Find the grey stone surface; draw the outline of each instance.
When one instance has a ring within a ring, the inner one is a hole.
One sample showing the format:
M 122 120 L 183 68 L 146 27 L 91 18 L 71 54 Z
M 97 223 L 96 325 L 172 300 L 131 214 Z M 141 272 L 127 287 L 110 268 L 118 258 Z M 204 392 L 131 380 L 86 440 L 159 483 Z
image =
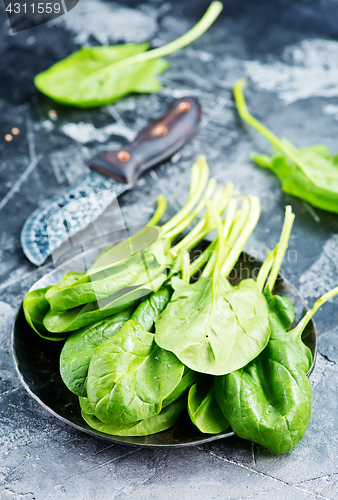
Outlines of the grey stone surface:
M 19 244 L 20 230 L 27 216 L 42 202 L 73 182 L 84 170 L 84 160 L 102 149 L 123 145 L 155 115 L 159 116 L 173 97 L 191 93 L 199 97 L 205 111 L 198 135 L 169 162 L 139 180 L 134 190 L 122 196 L 120 203 L 127 222 L 145 224 L 154 207 L 156 196 L 162 191 L 168 196 L 172 210 L 182 205 L 189 183 L 189 168 L 197 155 L 206 154 L 212 174 L 221 182 L 231 181 L 244 193 L 260 195 L 263 215 L 246 249 L 259 257 L 276 243 L 283 219 L 284 206 L 291 203 L 296 216 L 289 256 L 283 264 L 283 272 L 310 303 L 338 282 L 338 216 L 321 211 L 283 193 L 276 177 L 250 163 L 250 151 L 266 149 L 266 144 L 238 121 L 231 95 L 231 88 L 237 77 L 248 76 L 246 94 L 251 110 L 280 136 L 289 137 L 297 146 L 324 143 L 337 153 L 338 119 L 338 5 L 336 0 L 226 1 L 224 12 L 212 29 L 191 46 L 169 57 L 171 69 L 161 77 L 165 87 L 158 94 L 128 97 L 115 104 L 99 110 L 78 110 L 57 105 L 37 93 L 33 84 L 33 76 L 77 48 L 84 41 L 95 44 L 107 40 L 114 42 L 151 40 L 154 46 L 170 41 L 181 34 L 199 18 L 207 6 L 207 1 L 121 1 L 120 5 L 96 0 L 81 6 L 81 19 L 71 26 L 71 17 L 11 36 L 2 5 L 0 9 L 0 156 L 0 499 L 73 499 L 78 500 L 190 498 L 196 499 L 295 498 L 338 499 L 338 447 L 337 430 L 338 408 L 338 320 L 337 299 L 326 305 L 316 316 L 319 352 L 312 378 L 314 399 L 312 419 L 304 438 L 292 452 L 277 457 L 261 447 L 235 437 L 201 446 L 182 449 L 141 449 L 109 443 L 82 433 L 62 423 L 44 409 L 25 392 L 15 372 L 10 345 L 11 325 L 24 294 L 35 281 L 53 268 L 50 260 L 38 270 L 25 259 Z M 107 32 L 107 23 L 100 31 L 99 16 L 95 15 L 95 25 L 85 28 L 92 5 L 113 17 L 114 8 L 132 20 L 129 29 Z M 2 140 L 14 125 L 20 128 L 20 134 L 9 143 Z M 50 109 L 57 110 L 58 120 L 54 122 L 47 117 Z

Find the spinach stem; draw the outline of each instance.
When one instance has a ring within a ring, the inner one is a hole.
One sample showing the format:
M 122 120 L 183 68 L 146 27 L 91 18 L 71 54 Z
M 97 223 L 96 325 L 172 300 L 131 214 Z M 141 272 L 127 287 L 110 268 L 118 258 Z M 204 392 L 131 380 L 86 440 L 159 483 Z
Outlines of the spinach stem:
M 209 183 L 206 189 L 205 194 L 203 198 L 197 205 L 189 215 L 178 224 L 175 228 L 170 231 L 166 232 L 165 236 L 171 240 L 172 240 L 192 223 L 205 206 L 205 200 L 211 198 L 216 187 L 217 181 L 214 179 L 210 179 Z
M 205 33 L 218 17 L 223 8 L 223 4 L 218 1 L 212 2 L 203 16 L 189 31 L 177 39 L 164 46 L 133 56 L 134 62 L 142 62 L 149 60 L 166 56 L 188 45 Z
M 223 251 L 224 252 L 224 256 L 221 255 L 222 263 L 225 259 L 228 253 L 227 247 L 229 246 L 228 240 L 230 231 L 235 219 L 237 204 L 237 199 L 231 199 L 228 206 L 225 219 L 223 226 L 223 235 L 225 239 L 225 243 Z M 210 277 L 215 266 L 215 262 L 219 257 L 220 253 L 218 247 L 212 254 L 208 261 L 206 266 L 202 274 L 205 277 Z M 214 242 L 218 244 L 218 239 Z
M 253 231 L 257 224 L 260 214 L 260 199 L 249 194 L 248 198 L 250 206 L 249 214 L 245 223 L 245 224 L 232 248 L 229 253 L 222 267 L 221 272 L 221 276 L 228 277 L 233 268 L 237 261 L 246 243 Z
M 215 228 L 215 224 L 213 220 L 210 220 L 210 215 L 208 210 L 194 227 L 180 242 L 171 249 L 171 253 L 175 255 L 182 249 L 190 249 L 197 245 L 205 236 Z M 213 205 L 215 205 L 217 209 L 219 214 L 222 214 L 233 194 L 233 184 L 229 182 L 223 189 L 218 191 L 214 196 L 212 200 Z
M 280 240 L 278 246 L 278 250 L 276 253 L 272 268 L 265 288 L 269 288 L 272 293 L 272 291 L 274 286 L 279 272 L 287 249 L 292 228 L 295 216 L 292 212 L 292 206 L 286 206 L 285 211 L 285 217 L 281 234 Z
M 237 208 L 238 200 L 236 199 L 232 199 L 229 203 L 227 211 L 223 229 L 224 236 L 227 240 L 230 236 L 231 232 L 230 232 L 234 223 L 236 214 L 237 212 Z
M 207 261 L 206 260 L 206 265 L 200 277 L 209 278 L 212 276 L 215 269 L 215 264 L 217 260 L 217 257 L 219 253 L 219 244 L 218 237 L 215 243 L 216 243 L 212 252 L 207 256 L 209 257 Z
M 338 294 L 338 287 L 335 288 L 325 294 L 317 300 L 313 306 L 304 316 L 297 326 L 293 329 L 288 332 L 293 340 L 299 340 L 305 328 L 313 316 L 320 307 L 326 302 Z
M 258 289 L 263 292 L 264 285 L 269 274 L 275 259 L 277 251 L 278 251 L 278 244 L 277 244 L 274 249 L 269 251 L 260 269 L 256 280 Z
M 217 279 L 218 276 L 223 263 L 224 256 L 226 243 L 226 240 L 223 229 L 223 225 L 221 217 L 218 212 L 216 207 L 211 201 L 207 201 L 207 205 L 210 212 L 210 214 L 214 221 L 217 231 L 218 235 L 217 240 L 217 248 L 214 253 L 212 257 L 216 257 L 210 259 L 205 269 L 202 274 L 203 277 L 209 277 L 209 268 L 212 273 L 214 278 Z M 209 265 L 211 260 L 212 265 L 211 270 Z
M 250 204 L 248 199 L 244 197 L 242 208 L 236 211 L 234 219 L 230 229 L 230 233 L 227 242 L 226 257 L 228 256 L 244 226 L 248 216 L 250 208 Z M 240 200 L 237 200 L 237 204 L 238 202 Z
M 247 219 L 249 211 L 249 203 L 247 199 L 244 198 L 243 207 L 233 214 L 233 220 L 232 220 L 229 228 L 230 234 L 227 234 L 227 239 L 225 251 L 225 257 L 227 257 L 231 250 Z M 215 250 L 207 263 L 203 276 L 207 277 L 210 276 L 214 267 L 217 255 Z M 231 200 L 227 211 L 227 215 L 224 224 L 224 233 L 230 222 L 231 218 L 231 213 L 234 208 L 236 209 L 238 200 Z M 231 208 L 230 213 L 229 212 L 231 202 L 236 202 Z M 215 240 L 215 247 L 216 245 L 218 240 Z
M 192 262 L 190 266 L 190 274 L 193 275 L 198 271 L 206 264 L 209 266 L 206 270 L 205 276 L 210 276 L 214 268 L 217 250 L 218 238 L 209 244 L 207 248 L 203 251 L 201 255 Z M 237 204 L 237 200 L 231 199 L 229 203 L 224 224 L 223 232 L 226 239 L 234 218 Z M 223 191 L 226 195 L 227 193 L 226 187 Z M 232 184 L 228 188 L 228 190 L 233 187 Z M 223 196 L 223 199 L 226 199 L 226 196 Z M 215 203 L 215 197 L 212 203 Z M 217 193 L 223 193 L 221 191 Z
M 285 154 L 295 165 L 299 167 L 306 177 L 316 186 L 316 181 L 303 163 L 291 149 L 286 145 L 266 127 L 251 115 L 247 107 L 243 92 L 243 87 L 245 83 L 245 79 L 241 78 L 236 83 L 233 89 L 234 96 L 238 112 L 241 118 L 268 139 L 274 146 Z
M 161 218 L 165 212 L 167 207 L 167 201 L 164 195 L 159 195 L 157 198 L 157 207 L 155 212 L 151 219 L 149 221 L 147 225 L 148 226 L 155 226 L 157 223 Z
M 198 271 L 213 258 L 217 244 L 217 240 L 212 241 L 200 256 L 193 261 L 190 266 L 190 274 L 193 275 Z
M 209 169 L 208 165 L 204 156 L 200 156 L 195 163 L 192 168 L 192 172 L 191 174 L 192 178 L 198 174 L 199 180 L 194 194 L 175 216 L 167 222 L 162 226 L 162 236 L 164 236 L 173 229 L 185 219 L 195 207 L 199 200 L 202 195 L 208 181 L 209 173 Z
M 164 57 L 188 45 L 193 42 L 206 32 L 211 25 L 212 25 L 219 15 L 223 8 L 223 4 L 218 1 L 212 2 L 203 16 L 189 31 L 177 39 L 161 47 L 144 52 L 113 63 L 103 68 L 95 73 L 95 79 L 99 73 L 104 73 L 108 71 L 112 68 L 116 71 L 123 67 L 159 58 Z M 94 77 L 91 75 L 81 81 Z
M 188 251 L 183 251 L 182 268 L 182 280 L 189 284 L 190 281 L 190 256 Z

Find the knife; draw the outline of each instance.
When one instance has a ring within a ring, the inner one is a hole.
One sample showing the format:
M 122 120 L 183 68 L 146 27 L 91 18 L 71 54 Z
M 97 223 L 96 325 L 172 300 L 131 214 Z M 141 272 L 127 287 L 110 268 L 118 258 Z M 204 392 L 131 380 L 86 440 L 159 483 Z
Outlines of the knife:
M 196 130 L 201 118 L 202 110 L 198 100 L 194 97 L 189 96 L 174 100 L 166 114 L 143 129 L 136 139 L 119 150 L 100 153 L 87 162 L 91 170 L 89 174 L 82 177 L 73 185 L 40 206 L 28 217 L 21 231 L 21 246 L 28 259 L 37 266 L 41 265 L 51 253 L 65 241 L 99 217 L 117 196 L 132 188 L 139 176 L 147 170 L 168 159 L 174 154 L 186 143 Z M 61 228 L 56 225 L 54 229 L 46 226 L 51 215 L 75 200 L 79 200 L 75 217 L 72 222 L 72 226 L 68 234 Z M 92 204 L 88 203 L 88 196 L 101 192 L 98 203 Z

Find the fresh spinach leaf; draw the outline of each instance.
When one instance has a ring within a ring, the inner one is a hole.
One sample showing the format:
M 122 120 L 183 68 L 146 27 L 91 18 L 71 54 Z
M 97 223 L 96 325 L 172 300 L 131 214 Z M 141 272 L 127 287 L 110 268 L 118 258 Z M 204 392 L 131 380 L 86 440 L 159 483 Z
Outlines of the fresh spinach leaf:
M 46 292 L 51 288 L 47 287 L 28 292 L 25 296 L 23 302 L 23 309 L 26 320 L 29 325 L 39 336 L 48 340 L 57 341 L 64 340 L 65 336 L 56 334 L 57 335 L 51 335 L 48 331 L 43 324 L 43 320 L 45 316 L 49 309 L 49 304 L 45 297 Z
M 163 408 L 180 398 L 192 385 L 196 381 L 197 373 L 193 371 L 186 367 L 184 369 L 183 375 L 179 383 L 175 388 L 163 401 Z
M 137 322 L 129 320 L 114 337 L 99 346 L 93 355 L 89 367 L 87 383 L 87 396 L 96 416 L 102 421 L 108 423 L 125 424 L 156 415 L 161 411 L 163 399 L 170 395 L 182 378 L 185 366 L 177 359 L 175 355 L 158 347 L 154 340 L 154 334 L 148 332 Z
M 122 311 L 132 305 L 136 305 L 139 300 L 150 292 L 158 290 L 162 285 L 167 277 L 163 273 L 151 282 L 135 288 L 127 289 L 101 301 L 99 306 L 95 301 L 66 311 L 55 312 L 49 309 L 43 320 L 44 327 L 50 332 L 64 332 L 73 331 Z
M 45 296 L 48 302 L 50 302 L 50 300 L 53 295 L 58 293 L 64 289 L 75 284 L 76 283 L 82 280 L 85 276 L 84 274 L 79 272 L 71 271 L 66 274 L 59 283 L 50 287 L 49 288 L 46 293 Z
M 104 105 L 119 99 L 132 92 L 157 92 L 162 86 L 156 76 L 169 69 L 169 65 L 166 61 L 159 59 L 124 67 L 119 70 L 118 62 L 125 61 L 138 54 L 145 53 L 149 47 L 148 43 L 138 44 L 95 47 L 84 47 L 35 77 L 34 82 L 39 90 L 54 100 L 63 104 L 87 108 Z
M 214 377 L 203 375 L 198 378 L 196 383 L 190 388 L 188 398 L 188 410 L 191 420 L 201 432 L 205 433 L 216 434 L 224 431 L 229 428 L 229 423 L 223 414 L 216 400 L 214 385 L 213 381 Z
M 143 252 L 147 261 L 154 257 L 160 264 L 164 265 L 163 256 L 170 250 L 170 241 L 161 235 L 161 228 L 145 226 L 126 239 L 121 241 L 115 245 L 107 248 L 102 251 L 92 266 L 88 270 L 85 276 L 93 280 L 99 279 L 101 271 L 105 271 L 111 275 L 116 274 L 119 270 L 119 265 L 124 265 L 129 262 L 133 263 L 133 259 L 135 255 L 139 255 Z
M 103 422 L 115 424 L 127 424 L 148 418 L 158 414 L 162 408 L 164 399 L 172 393 L 179 383 L 184 373 L 184 366 L 175 355 L 158 347 L 154 340 L 154 335 L 145 329 L 152 326 L 154 319 L 169 301 L 171 294 L 167 287 L 149 297 L 140 304 L 130 320 L 126 322 L 117 334 L 97 348 L 90 361 L 87 383 L 87 396 L 96 417 Z
M 215 378 L 215 388 L 217 401 L 235 433 L 240 437 L 254 441 L 266 447 L 276 453 L 284 453 L 293 449 L 299 440 L 303 437 L 311 416 L 312 388 L 307 375 L 311 353 L 303 344 L 308 353 L 306 354 L 303 347 L 291 337 L 290 333 L 286 332 L 278 313 L 270 302 L 269 320 L 271 329 L 271 335 L 267 346 L 257 358 L 243 368 L 223 376 Z M 285 304 L 288 309 L 290 304 Z
M 291 142 L 285 139 L 280 139 L 264 126 L 250 114 L 247 108 L 243 93 L 244 80 L 240 79 L 234 87 L 234 95 L 238 111 L 242 119 L 268 139 L 274 147 L 271 155 L 252 155 L 254 161 L 259 165 L 270 170 L 277 175 L 282 185 L 283 191 L 309 202 L 314 206 L 332 212 L 338 213 L 338 155 L 332 157 L 326 145 L 316 145 L 297 149 Z
M 155 416 L 128 424 L 109 424 L 101 422 L 93 413 L 91 406 L 86 398 L 80 398 L 80 403 L 82 416 L 89 426 L 100 432 L 117 436 L 145 436 L 163 431 L 173 426 L 184 409 L 186 405 L 186 398 L 182 397 L 164 408 Z
M 148 51 L 149 43 L 140 44 L 94 47 L 84 47 L 35 77 L 34 83 L 38 89 L 56 101 L 64 104 L 86 108 L 100 106 L 111 103 L 132 92 L 145 93 L 151 93 L 159 91 L 163 86 L 156 77 L 168 69 L 169 64 L 161 58 L 184 47 L 194 41 L 206 31 L 218 16 L 224 6 L 216 0 L 211 5 L 201 20 L 191 30 L 181 37 L 165 46 Z
M 216 375 L 228 373 L 245 365 L 259 354 L 267 344 L 270 333 L 267 304 L 264 297 L 257 287 L 255 281 L 251 279 L 243 280 L 236 287 L 232 287 L 224 277 L 220 276 L 214 286 L 213 279 L 201 277 L 195 284 L 188 284 L 176 277 L 172 278 L 172 285 L 174 292 L 172 299 L 165 310 L 155 319 L 156 329 L 156 341 L 159 346 L 174 353 L 183 363 L 194 371 Z
M 60 373 L 63 381 L 69 390 L 79 396 L 85 397 L 87 394 L 86 387 L 89 364 L 92 356 L 97 346 L 103 343 L 117 333 L 123 325 L 129 318 L 130 318 L 133 308 L 129 308 L 113 316 L 92 324 L 89 326 L 78 330 L 70 335 L 64 345 L 60 355 Z
M 73 285 L 54 293 L 51 297 L 45 296 L 49 301 L 52 311 L 64 311 L 92 302 L 101 301 L 106 298 L 127 288 L 143 286 L 152 281 L 161 273 L 165 270 L 165 266 L 159 264 L 156 259 L 146 260 L 146 256 L 138 254 L 132 256 L 124 265 L 115 266 L 113 274 L 101 271 L 94 281 L 90 276 L 86 276 L 86 282 L 83 280 L 78 281 Z

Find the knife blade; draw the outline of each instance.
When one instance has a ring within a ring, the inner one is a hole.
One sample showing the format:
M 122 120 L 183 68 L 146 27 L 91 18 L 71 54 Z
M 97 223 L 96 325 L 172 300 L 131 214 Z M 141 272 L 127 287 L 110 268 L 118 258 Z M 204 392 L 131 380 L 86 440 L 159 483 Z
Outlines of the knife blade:
M 28 259 L 37 266 L 41 265 L 53 251 L 61 245 L 67 238 L 64 228 L 57 226 L 47 229 L 47 222 L 54 213 L 74 201 L 78 200 L 76 217 L 68 236 L 72 236 L 99 217 L 117 196 L 132 188 L 139 176 L 147 170 L 168 159 L 180 149 L 191 137 L 197 128 L 203 111 L 196 97 L 188 96 L 174 100 L 165 115 L 153 122 L 140 132 L 136 139 L 119 150 L 105 152 L 95 156 L 88 162 L 91 172 L 82 177 L 74 184 L 62 192 L 38 207 L 26 220 L 21 232 L 21 246 Z M 100 193 L 99 201 L 94 204 L 88 203 L 88 198 L 95 193 Z

